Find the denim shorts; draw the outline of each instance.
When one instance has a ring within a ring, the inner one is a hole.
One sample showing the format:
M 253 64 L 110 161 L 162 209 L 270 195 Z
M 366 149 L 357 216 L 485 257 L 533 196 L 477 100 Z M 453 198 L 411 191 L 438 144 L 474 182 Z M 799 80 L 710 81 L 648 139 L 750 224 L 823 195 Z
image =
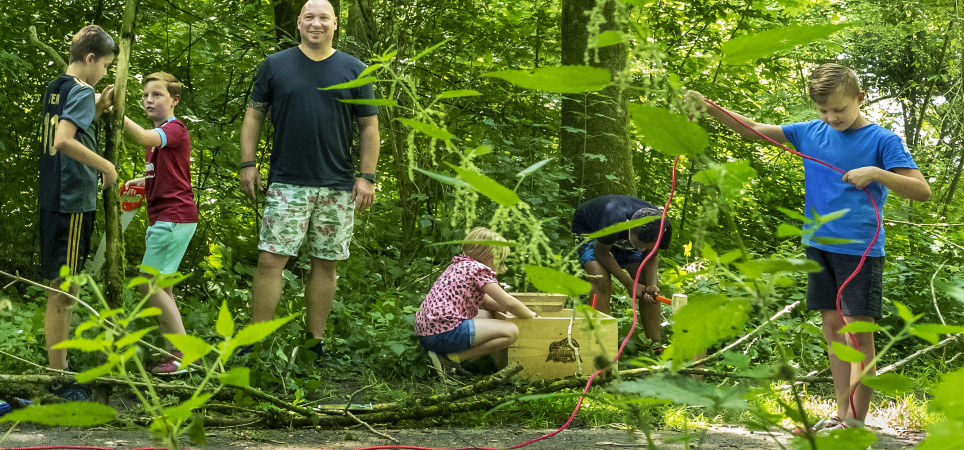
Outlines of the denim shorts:
M 807 247 L 806 252 L 808 258 L 819 263 L 825 269 L 820 272 L 813 272 L 809 274 L 807 294 L 807 306 L 809 310 L 836 310 L 836 297 L 839 287 L 855 270 L 862 256 L 835 253 L 811 247 Z M 878 319 L 882 318 L 882 277 L 884 257 L 868 257 L 857 276 L 845 287 L 841 300 L 841 312 L 846 316 L 866 316 Z
M 433 335 L 423 336 L 419 336 L 419 342 L 427 350 L 442 354 L 457 353 L 470 349 L 475 339 L 475 324 L 473 319 L 468 319 L 460 323 L 455 329 L 445 332 Z
M 644 258 L 643 252 L 636 250 L 627 250 L 620 247 L 613 246 L 610 251 L 621 268 L 631 264 L 637 264 L 642 262 Z M 579 259 L 579 263 L 583 266 L 592 261 L 596 261 L 595 250 L 595 240 L 592 240 L 579 247 L 578 251 Z

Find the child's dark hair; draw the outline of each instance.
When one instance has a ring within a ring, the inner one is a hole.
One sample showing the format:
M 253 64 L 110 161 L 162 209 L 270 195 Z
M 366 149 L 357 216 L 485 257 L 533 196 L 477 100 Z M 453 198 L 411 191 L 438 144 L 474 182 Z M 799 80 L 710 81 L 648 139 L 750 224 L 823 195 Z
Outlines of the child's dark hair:
M 182 85 L 180 81 L 177 78 L 170 74 L 165 72 L 155 72 L 145 77 L 142 84 L 146 86 L 149 82 L 158 81 L 163 82 L 166 86 L 166 88 L 172 98 L 179 98 L 181 93 Z
M 858 97 L 861 91 L 859 81 L 854 71 L 848 67 L 833 63 L 827 63 L 816 67 L 811 73 L 808 81 L 809 91 L 809 95 L 814 102 L 819 105 L 826 103 L 831 95 L 839 91 L 848 96 L 854 98 Z
M 115 42 L 107 32 L 101 27 L 97 25 L 88 25 L 75 34 L 72 40 L 70 48 L 70 63 L 79 62 L 83 62 L 88 54 L 94 54 L 97 59 L 111 54 L 115 56 L 119 54 L 119 48 Z
M 658 217 L 656 219 L 631 229 L 631 233 L 642 243 L 655 243 L 659 235 L 660 221 Z M 636 220 L 645 217 L 662 215 L 661 211 L 651 208 L 641 208 L 634 213 L 632 220 Z M 664 239 L 668 236 L 672 236 L 672 227 L 668 219 L 665 224 L 663 233 Z

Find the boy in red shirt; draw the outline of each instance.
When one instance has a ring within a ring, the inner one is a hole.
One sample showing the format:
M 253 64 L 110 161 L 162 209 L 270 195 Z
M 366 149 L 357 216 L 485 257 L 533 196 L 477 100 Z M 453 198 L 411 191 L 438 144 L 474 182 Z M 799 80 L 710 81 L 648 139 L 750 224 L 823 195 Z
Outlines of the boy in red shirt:
M 145 176 L 126 182 L 125 187 L 136 185 L 145 186 L 148 214 L 150 225 L 146 233 L 145 253 L 141 266 L 151 267 L 163 275 L 176 272 L 197 226 L 198 212 L 194 199 L 190 175 L 190 160 L 191 148 L 189 134 L 184 123 L 174 117 L 174 109 L 180 98 L 181 84 L 173 75 L 157 71 L 144 79 L 142 103 L 146 113 L 154 122 L 155 128 L 148 130 L 141 127 L 129 118 L 125 118 L 125 129 L 129 137 L 146 147 L 146 159 Z M 174 300 L 172 286 L 151 294 L 149 303 L 163 311 L 158 320 L 163 334 L 186 334 L 178 308 Z M 171 375 L 187 372 L 180 362 L 181 352 L 171 349 L 170 342 L 164 342 L 175 358 L 170 358 L 153 368 L 152 372 L 159 375 Z M 138 289 L 146 296 L 149 292 L 149 285 L 141 284 Z M 152 277 L 142 270 L 141 276 Z

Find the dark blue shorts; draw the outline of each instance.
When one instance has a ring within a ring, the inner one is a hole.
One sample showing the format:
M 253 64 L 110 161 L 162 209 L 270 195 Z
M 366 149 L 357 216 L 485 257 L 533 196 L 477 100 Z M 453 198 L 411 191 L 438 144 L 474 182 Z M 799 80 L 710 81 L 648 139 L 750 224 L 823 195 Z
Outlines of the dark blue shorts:
M 628 250 L 618 247 L 613 246 L 610 251 L 621 268 L 628 265 L 641 263 L 645 257 L 640 250 Z M 579 259 L 579 263 L 583 266 L 592 261 L 597 261 L 594 251 L 595 240 L 592 240 L 579 247 L 578 251 Z
M 419 336 L 419 342 L 427 350 L 442 354 L 457 353 L 470 349 L 475 337 L 475 324 L 473 318 L 462 322 L 454 329 L 449 331 L 433 335 L 423 336 Z
M 836 310 L 836 297 L 839 287 L 855 270 L 862 256 L 835 253 L 811 247 L 807 247 L 806 254 L 808 258 L 819 263 L 825 270 L 808 274 L 807 306 L 809 310 Z M 845 288 L 841 300 L 841 312 L 847 316 L 868 316 L 879 320 L 882 316 L 882 277 L 884 257 L 867 257 L 862 269 Z

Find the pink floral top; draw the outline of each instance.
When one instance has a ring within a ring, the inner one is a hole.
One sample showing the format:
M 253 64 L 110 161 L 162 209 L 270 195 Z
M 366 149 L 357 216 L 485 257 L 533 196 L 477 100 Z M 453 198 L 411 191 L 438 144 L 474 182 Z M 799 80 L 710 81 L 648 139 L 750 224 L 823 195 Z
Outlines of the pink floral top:
M 417 335 L 426 336 L 438 334 L 453 330 L 465 320 L 471 319 L 477 315 L 484 296 L 483 285 L 490 283 L 497 283 L 496 274 L 491 268 L 465 255 L 456 255 L 452 263 L 435 282 L 420 307 L 422 311 L 416 312 L 415 329 Z

